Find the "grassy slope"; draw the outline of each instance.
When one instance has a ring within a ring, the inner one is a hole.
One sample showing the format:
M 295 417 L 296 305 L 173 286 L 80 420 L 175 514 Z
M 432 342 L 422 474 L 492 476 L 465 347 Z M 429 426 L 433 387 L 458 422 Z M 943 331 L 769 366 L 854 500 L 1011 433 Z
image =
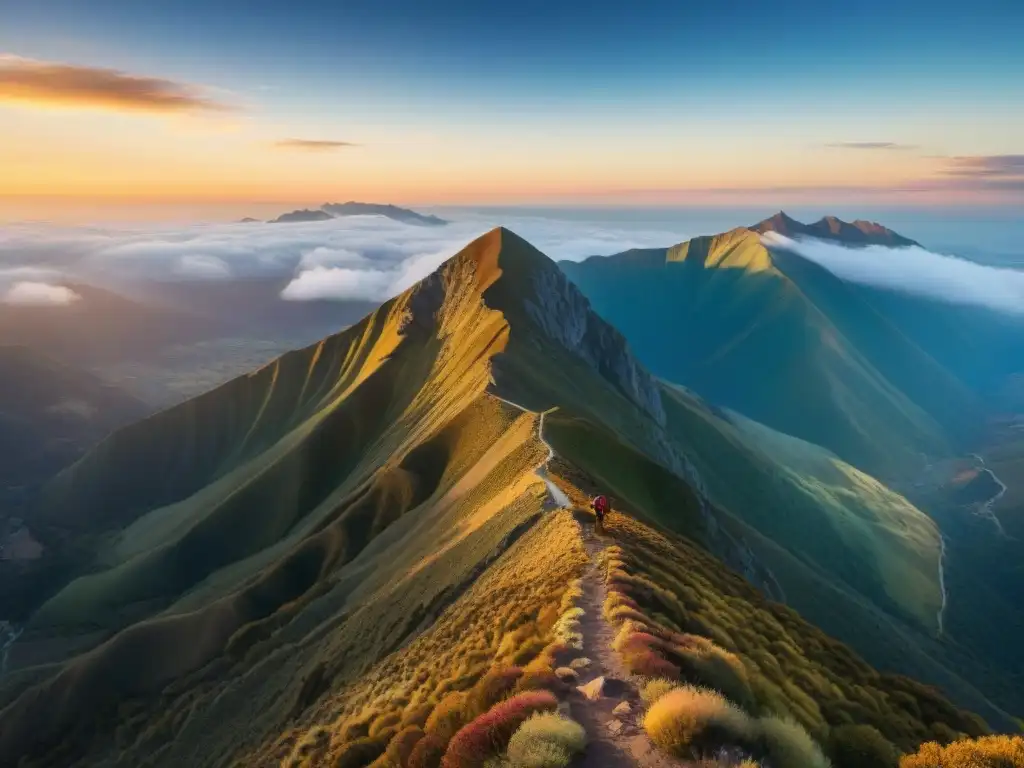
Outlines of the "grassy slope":
M 769 426 L 829 448 L 854 465 L 882 475 L 915 467 L 921 452 L 939 454 L 948 450 L 946 436 L 934 416 L 951 404 L 965 404 L 967 395 L 962 386 L 874 311 L 824 270 L 782 270 L 754 233 L 741 229 L 711 238 L 699 238 L 668 250 L 662 264 L 622 256 L 561 265 L 604 316 L 624 332 L 640 359 L 661 377 L 686 385 Z M 866 344 L 867 337 L 885 339 L 885 343 Z M 857 330 L 865 323 L 871 323 L 871 333 Z
M 622 435 L 562 409 L 546 419 L 546 434 L 557 452 L 585 474 L 588 493 L 609 492 L 616 506 L 700 543 L 769 594 L 784 593 L 786 603 L 810 621 L 851 646 L 880 669 L 901 672 L 940 687 L 960 703 L 1001 724 L 1008 720 L 1001 707 L 1013 710 L 1019 705 L 1013 680 L 1000 678 L 1003 668 L 934 639 L 937 570 L 927 569 L 934 557 L 932 524 L 902 499 L 883 492 L 881 506 L 867 505 L 834 470 L 823 475 L 828 484 L 810 474 L 798 476 L 769 458 L 741 432 L 691 395 L 679 400 L 679 389 L 666 399 L 673 439 L 691 458 L 718 509 L 714 537 L 693 510 L 698 506 L 692 491 L 675 477 L 622 441 Z M 860 534 L 871 519 L 882 532 L 880 540 L 852 537 L 846 522 L 856 518 Z M 920 591 L 909 592 L 890 580 L 893 597 L 885 591 L 893 570 L 911 575 Z M 890 524 L 901 530 L 903 523 L 918 530 L 925 540 L 892 533 Z M 829 454 L 817 448 L 811 455 L 821 460 Z M 859 482 L 866 478 L 850 468 Z M 895 598 L 907 600 L 903 609 Z M 776 433 L 775 439 L 792 440 Z

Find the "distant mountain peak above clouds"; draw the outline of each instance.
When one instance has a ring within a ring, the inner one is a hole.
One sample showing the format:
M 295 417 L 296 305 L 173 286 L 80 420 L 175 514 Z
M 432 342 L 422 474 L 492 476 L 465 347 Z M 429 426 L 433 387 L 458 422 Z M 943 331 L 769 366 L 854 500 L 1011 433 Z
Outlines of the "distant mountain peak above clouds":
M 269 223 L 286 223 L 320 221 L 350 216 L 369 215 L 381 216 L 406 224 L 421 226 L 445 226 L 447 221 L 436 216 L 421 214 L 415 211 L 389 204 L 383 204 L 349 201 L 344 203 L 326 203 L 316 209 L 302 209 L 286 213 L 274 219 Z M 242 221 L 252 221 L 247 219 Z
M 878 245 L 897 247 L 920 246 L 916 241 L 907 238 L 876 222 L 858 219 L 852 222 L 846 222 L 834 216 L 826 216 L 811 224 L 805 224 L 789 216 L 783 210 L 748 228 L 761 234 L 773 232 L 786 237 L 809 237 L 836 242 L 851 246 Z

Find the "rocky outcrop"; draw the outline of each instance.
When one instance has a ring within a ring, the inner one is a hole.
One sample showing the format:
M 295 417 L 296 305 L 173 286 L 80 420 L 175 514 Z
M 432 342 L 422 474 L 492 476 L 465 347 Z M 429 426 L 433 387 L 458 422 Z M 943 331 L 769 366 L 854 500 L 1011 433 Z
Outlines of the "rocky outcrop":
M 530 297 L 525 302 L 525 307 L 532 321 L 550 338 L 568 349 L 584 360 L 598 373 L 613 384 L 632 402 L 660 425 L 665 425 L 665 414 L 656 379 L 637 362 L 623 336 L 594 312 L 585 296 L 552 262 L 549 269 L 536 270 L 532 276 L 533 283 Z

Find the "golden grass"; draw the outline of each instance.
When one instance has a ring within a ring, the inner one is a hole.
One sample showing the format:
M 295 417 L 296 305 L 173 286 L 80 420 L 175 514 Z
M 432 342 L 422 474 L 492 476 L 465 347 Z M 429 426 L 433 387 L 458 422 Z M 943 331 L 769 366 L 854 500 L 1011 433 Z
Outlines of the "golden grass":
M 679 682 L 661 678 L 654 678 L 652 679 L 642 680 L 639 689 L 640 696 L 642 700 L 647 706 L 651 706 L 662 697 L 679 686 Z
M 903 756 L 899 763 L 900 768 L 1024 768 L 1024 737 L 1019 736 L 999 735 L 982 737 L 976 740 L 959 740 L 945 746 L 932 742 L 924 743 L 916 753 Z
M 751 744 L 756 734 L 755 726 L 750 717 L 718 693 L 685 684 L 668 692 L 657 699 L 644 716 L 643 726 L 654 744 L 679 758 L 697 758 L 707 753 L 712 753 L 721 747 L 747 745 Z
M 609 594 L 603 613 L 620 627 L 616 645 L 627 663 L 641 649 L 680 670 L 678 680 L 717 689 L 752 714 L 792 719 L 820 743 L 827 743 L 831 729 L 858 722 L 876 728 L 885 742 L 909 752 L 941 731 L 948 740 L 960 732 L 980 736 L 988 731 L 979 717 L 958 710 L 934 690 L 905 677 L 878 673 L 842 644 L 806 623 L 790 608 L 770 602 L 744 580 L 685 539 L 663 535 L 637 521 L 621 515 L 611 515 L 607 523 L 616 545 L 608 548 L 604 561 Z
M 376 666 L 353 685 L 331 692 L 309 730 L 328 728 L 333 734 L 329 755 L 341 754 L 348 742 L 366 737 L 374 724 L 385 723 L 398 728 L 419 723 L 427 735 L 412 748 L 417 760 L 426 761 L 476 717 L 527 685 L 550 690 L 563 687 L 554 669 L 554 655 L 566 634 L 582 614 L 574 604 L 580 595 L 578 576 L 586 560 L 577 524 L 569 512 L 557 512 L 547 517 L 513 546 L 507 555 L 490 566 L 468 591 L 420 637 Z M 521 668 L 513 661 L 528 651 L 531 659 Z
M 569 764 L 573 755 L 583 752 L 587 742 L 586 734 L 582 726 L 570 719 L 556 713 L 545 713 L 534 715 L 516 730 L 509 743 L 506 755 L 514 768 L 563 768 Z

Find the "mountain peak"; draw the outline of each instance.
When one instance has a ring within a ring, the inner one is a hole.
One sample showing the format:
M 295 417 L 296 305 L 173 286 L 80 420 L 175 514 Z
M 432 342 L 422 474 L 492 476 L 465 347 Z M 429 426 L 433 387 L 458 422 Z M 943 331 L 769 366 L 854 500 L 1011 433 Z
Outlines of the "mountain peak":
M 850 223 L 830 214 L 809 225 L 792 218 L 780 210 L 778 213 L 747 228 L 761 234 L 774 232 L 785 237 L 809 237 L 836 242 L 849 246 L 881 245 L 892 247 L 920 246 L 918 243 L 895 232 L 878 223 L 859 219 Z

